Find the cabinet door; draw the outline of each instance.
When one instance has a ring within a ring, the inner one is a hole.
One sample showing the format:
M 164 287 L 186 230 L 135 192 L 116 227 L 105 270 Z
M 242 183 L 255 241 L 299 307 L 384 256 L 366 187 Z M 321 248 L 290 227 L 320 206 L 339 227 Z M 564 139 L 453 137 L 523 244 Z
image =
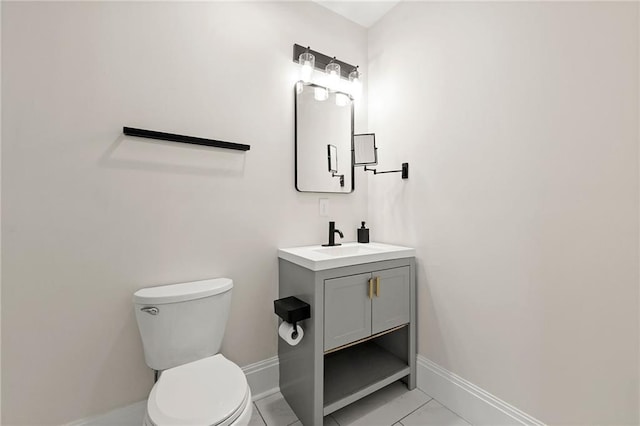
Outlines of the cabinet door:
M 410 267 L 403 267 L 373 272 L 372 275 L 375 282 L 379 276 L 380 283 L 379 288 L 372 301 L 372 335 L 410 322 Z
M 371 300 L 369 296 L 369 279 L 372 275 L 368 273 L 326 280 L 325 279 L 324 302 L 324 347 L 325 351 L 344 345 L 371 335 Z

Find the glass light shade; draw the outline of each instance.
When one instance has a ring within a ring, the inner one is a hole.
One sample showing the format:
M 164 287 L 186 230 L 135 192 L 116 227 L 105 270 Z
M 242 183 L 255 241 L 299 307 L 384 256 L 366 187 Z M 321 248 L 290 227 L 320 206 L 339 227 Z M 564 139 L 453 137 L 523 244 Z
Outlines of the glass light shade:
M 357 98 L 361 95 L 362 91 L 362 74 L 358 71 L 358 67 L 349 74 L 349 80 L 351 84 L 350 90 L 353 97 Z
M 349 99 L 347 95 L 340 93 L 336 93 L 336 97 L 335 101 L 337 106 L 347 106 L 349 103 Z
M 301 80 L 305 82 L 311 82 L 311 78 L 315 65 L 315 56 L 309 52 L 305 52 L 301 54 L 300 53 L 298 62 L 301 66 Z
M 339 64 L 335 62 L 331 62 L 325 67 L 325 71 L 327 75 L 328 80 L 328 84 L 333 87 L 337 86 L 339 82 L 341 74 L 341 68 Z
M 320 101 L 324 101 L 328 99 L 329 94 L 327 89 L 323 87 L 316 87 L 314 91 L 314 96 L 315 100 Z

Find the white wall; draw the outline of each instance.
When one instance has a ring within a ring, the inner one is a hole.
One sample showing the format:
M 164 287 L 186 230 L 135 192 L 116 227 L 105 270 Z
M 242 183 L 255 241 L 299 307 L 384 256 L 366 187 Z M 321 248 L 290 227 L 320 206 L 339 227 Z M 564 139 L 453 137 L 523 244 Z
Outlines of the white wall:
M 419 353 L 548 424 L 638 424 L 638 29 L 638 3 L 556 2 L 425 3 L 405 2 L 395 8 L 369 31 L 369 130 L 377 133 L 381 168 L 398 167 L 402 161 L 410 162 L 410 179 L 404 182 L 393 174 L 369 178 L 369 209 L 374 239 L 417 246 L 419 307 Z
M 130 298 L 137 288 L 225 275 L 235 280 L 232 309 L 222 352 L 241 366 L 276 355 L 276 319 L 270 302 L 277 297 L 277 247 L 319 243 L 327 238 L 327 221 L 334 218 L 348 240 L 355 240 L 355 228 L 366 215 L 366 182 L 354 194 L 330 196 L 330 217 L 318 217 L 318 195 L 297 193 L 294 188 L 293 84 L 298 69 L 291 59 L 293 43 L 305 44 L 366 68 L 366 30 L 312 3 L 125 3 L 2 3 L 2 193 L 3 198 L 2 232 L 2 388 L 3 424 L 58 424 L 102 412 L 146 398 L 153 378 L 144 361 Z M 125 137 L 120 133 L 124 125 L 251 144 L 247 154 Z M 365 109 L 356 108 L 356 131 L 367 121 Z
M 2 365 L 1 358 L 1 311 L 2 267 L 1 255 L 2 251 L 2 231 L 1 221 L 2 215 L 1 201 L 2 199 L 1 192 L 1 187 L 2 175 L 1 171 L 2 169 L 1 165 L 2 165 L 1 153 L 2 149 L 2 102 L 0 102 L 0 366 Z M 2 47 L 0 42 L 0 82 L 2 81 L 2 65 Z M 1 401 L 2 401 L 1 384 L 0 386 L 0 423 L 2 418 L 1 411 Z M 0 27 L 2 22 L 2 8 L 0 5 Z M 2 85 L 0 84 L 0 99 L 2 99 Z M 1 374 L 1 367 L 0 370 L 0 383 L 2 383 Z

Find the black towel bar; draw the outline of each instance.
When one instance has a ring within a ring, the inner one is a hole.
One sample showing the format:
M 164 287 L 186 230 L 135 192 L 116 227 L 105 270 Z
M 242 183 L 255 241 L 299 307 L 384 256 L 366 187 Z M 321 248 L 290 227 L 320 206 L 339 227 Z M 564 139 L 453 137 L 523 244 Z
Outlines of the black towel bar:
M 128 127 L 123 127 L 123 133 L 126 135 L 140 137 L 184 143 L 208 146 L 235 150 L 246 151 L 250 150 L 250 145 L 236 143 L 202 138 L 175 134 L 154 131 Z

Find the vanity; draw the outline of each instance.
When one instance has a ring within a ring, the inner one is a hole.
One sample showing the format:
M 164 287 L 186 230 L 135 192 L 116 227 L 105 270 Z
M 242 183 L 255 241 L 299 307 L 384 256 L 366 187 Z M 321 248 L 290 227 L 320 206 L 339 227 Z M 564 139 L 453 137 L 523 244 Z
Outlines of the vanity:
M 416 387 L 416 330 L 415 249 L 379 243 L 347 243 L 335 247 L 307 246 L 279 250 L 279 298 L 294 296 L 310 305 L 311 317 L 298 323 L 304 329 L 304 337 L 297 345 L 292 346 L 278 338 L 278 351 L 280 366 L 280 391 L 305 426 L 318 426 L 323 424 L 323 417 L 396 381 L 402 379 L 410 390 Z

